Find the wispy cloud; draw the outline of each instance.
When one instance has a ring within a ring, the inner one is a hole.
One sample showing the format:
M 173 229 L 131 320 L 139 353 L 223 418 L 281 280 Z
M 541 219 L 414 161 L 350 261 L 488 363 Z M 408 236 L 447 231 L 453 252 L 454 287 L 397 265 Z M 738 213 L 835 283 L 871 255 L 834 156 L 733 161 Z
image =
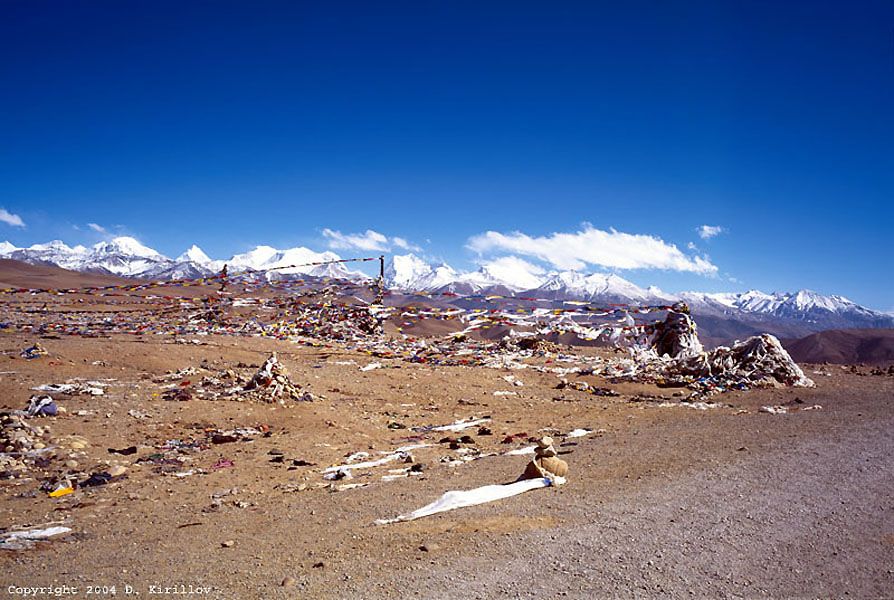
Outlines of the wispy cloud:
M 108 232 L 105 228 L 98 224 L 94 223 L 87 223 L 88 227 L 92 230 L 98 233 L 102 234 L 106 234 Z
M 720 226 L 702 225 L 696 229 L 697 233 L 701 239 L 706 240 L 710 239 L 724 232 L 726 230 Z
M 26 226 L 24 222 L 20 216 L 16 214 L 11 213 L 4 208 L 0 208 L 0 222 L 3 222 L 11 226 L 24 228 Z
M 373 251 L 384 252 L 389 251 L 393 248 L 411 251 L 420 251 L 419 247 L 412 244 L 402 237 L 389 237 L 372 229 L 361 233 L 343 233 L 339 231 L 325 228 L 322 232 L 327 241 L 329 248 L 333 249 Z
M 580 231 L 571 233 L 553 233 L 547 236 L 533 237 L 520 232 L 504 233 L 490 231 L 471 237 L 466 247 L 481 254 L 497 251 L 503 251 L 539 259 L 563 270 L 581 270 L 590 265 L 619 269 L 663 269 L 715 275 L 719 269 L 703 256 L 687 256 L 674 245 L 650 235 L 619 232 L 613 229 L 604 231 L 585 223 Z

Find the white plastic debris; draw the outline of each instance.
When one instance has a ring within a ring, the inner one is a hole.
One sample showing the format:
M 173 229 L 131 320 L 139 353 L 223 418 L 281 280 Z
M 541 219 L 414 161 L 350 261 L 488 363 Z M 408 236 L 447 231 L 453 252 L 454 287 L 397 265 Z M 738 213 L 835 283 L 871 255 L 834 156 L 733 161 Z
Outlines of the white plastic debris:
M 374 362 L 360 368 L 360 371 L 365 372 L 366 372 L 378 369 L 383 368 L 382 364 L 378 362 Z
M 433 427 L 431 431 L 444 431 L 457 432 L 472 427 L 477 426 L 490 421 L 489 417 L 488 418 L 474 419 L 466 421 L 458 421 L 452 424 Z
M 536 446 L 532 446 L 534 445 L 508 451 L 503 455 L 508 456 L 532 455 L 535 454 Z
M 566 438 L 572 438 L 583 437 L 592 433 L 592 430 L 583 428 L 579 428 L 573 430 L 566 434 Z
M 511 497 L 531 490 L 564 484 L 566 480 L 557 477 L 553 479 L 543 478 L 522 480 L 510 484 L 498 485 L 489 485 L 469 490 L 448 491 L 434 502 L 416 510 L 391 519 L 379 519 L 374 522 L 378 525 L 382 525 L 414 520 L 420 518 L 457 509 L 491 502 Z
M 37 541 L 43 540 L 72 531 L 71 528 L 60 526 L 55 526 L 41 529 L 33 529 L 20 531 L 16 531 L 0 534 L 0 549 L 9 550 L 18 550 L 27 549 L 33 547 Z

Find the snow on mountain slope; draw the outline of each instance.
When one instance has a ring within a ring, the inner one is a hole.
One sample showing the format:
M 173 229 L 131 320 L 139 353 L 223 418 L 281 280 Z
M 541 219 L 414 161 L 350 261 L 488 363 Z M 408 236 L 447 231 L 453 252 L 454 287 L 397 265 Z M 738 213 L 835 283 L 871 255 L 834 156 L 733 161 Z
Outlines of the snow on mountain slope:
M 447 264 L 435 265 L 430 264 L 414 254 L 410 253 L 405 255 L 394 255 L 385 268 L 385 286 L 404 291 L 433 291 L 448 287 L 458 281 L 460 274 Z
M 214 262 L 203 250 L 196 245 L 194 243 L 189 249 L 176 258 L 176 262 L 193 262 L 199 264 L 208 264 Z
M 451 291 L 459 293 L 517 294 L 558 300 L 573 299 L 597 302 L 665 304 L 681 299 L 690 304 L 696 317 L 746 322 L 763 327 L 771 322 L 815 330 L 826 328 L 894 327 L 894 316 L 860 306 L 843 296 L 821 294 L 808 290 L 769 294 L 756 290 L 739 293 L 684 292 L 678 295 L 668 294 L 655 287 L 644 289 L 615 274 L 584 274 L 576 272 L 545 273 L 542 268 L 515 257 L 504 257 L 485 263 L 476 271 L 462 273 L 445 264 L 433 265 L 413 254 L 393 256 L 385 272 L 385 282 L 388 287 L 408 291 Z M 60 240 L 19 248 L 8 242 L 0 242 L 0 256 L 34 264 L 49 264 L 76 271 L 90 271 L 124 276 L 157 279 L 176 279 L 202 277 L 217 274 L 226 263 L 232 275 L 248 269 L 270 270 L 270 277 L 309 276 L 325 278 L 367 279 L 366 275 L 349 269 L 345 263 L 307 264 L 339 260 L 334 252 L 316 252 L 302 246 L 282 250 L 269 246 L 260 246 L 226 260 L 213 260 L 195 244 L 175 259 L 171 259 L 131 237 L 122 236 L 90 246 L 69 246 Z
M 70 247 L 60 240 L 55 240 L 42 244 L 35 244 L 26 248 L 17 248 L 8 253 L 4 257 L 34 264 L 52 264 L 69 270 L 81 270 L 89 250 L 83 246 Z
M 367 279 L 369 277 L 361 272 L 349 269 L 345 263 L 329 262 L 340 260 L 340 256 L 330 251 L 318 253 L 304 247 L 298 247 L 281 250 L 268 246 L 259 246 L 248 252 L 234 256 L 228 261 L 216 261 L 226 263 L 230 272 L 235 273 L 247 270 L 269 270 L 273 276 L 280 278 L 291 275 L 307 275 L 324 278 L 339 278 L 355 280 Z
M 155 250 L 144 245 L 134 238 L 126 236 L 121 236 L 108 241 L 98 243 L 92 247 L 92 254 L 96 256 L 112 256 L 121 255 L 135 257 L 140 257 L 154 260 L 166 258 Z
M 392 257 L 385 269 L 385 282 L 388 287 L 402 290 L 427 289 L 420 286 L 420 281 L 434 273 L 434 267 L 414 254 L 410 253 L 405 255 L 396 255 Z
M 786 316 L 810 313 L 816 311 L 823 311 L 833 313 L 859 313 L 874 314 L 875 312 L 860 306 L 844 297 L 836 295 L 825 296 L 809 290 L 803 290 L 793 293 L 775 293 L 769 294 L 755 290 L 742 293 L 714 293 L 684 292 L 679 295 L 694 306 L 719 307 L 753 313 L 769 314 L 777 316 Z
M 122 236 L 94 245 L 88 254 L 84 258 L 84 267 L 78 270 L 87 270 L 105 272 L 121 276 L 138 276 L 148 271 L 157 269 L 161 265 L 175 262 L 131 237 Z
M 632 301 L 644 301 L 654 298 L 651 293 L 614 274 L 593 273 L 588 275 L 571 271 L 556 273 L 539 287 L 531 291 L 532 296 L 540 294 L 555 298 L 568 298 L 582 300 L 593 300 L 601 298 L 616 299 L 622 299 Z

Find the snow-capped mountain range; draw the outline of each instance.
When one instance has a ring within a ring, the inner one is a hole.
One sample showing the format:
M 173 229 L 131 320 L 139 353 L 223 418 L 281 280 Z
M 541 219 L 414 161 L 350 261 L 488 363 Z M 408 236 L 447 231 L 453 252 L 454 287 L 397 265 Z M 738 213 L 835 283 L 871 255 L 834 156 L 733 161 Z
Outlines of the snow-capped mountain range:
M 318 253 L 303 247 L 280 250 L 267 246 L 259 246 L 247 253 L 234 255 L 229 260 L 213 260 L 195 244 L 173 260 L 131 237 L 122 236 L 87 247 L 79 245 L 71 247 L 59 240 L 19 249 L 8 242 L 0 242 L 0 258 L 7 258 L 34 264 L 49 264 L 76 271 L 100 273 L 129 277 L 156 279 L 176 279 L 202 277 L 218 273 L 226 263 L 231 274 L 249 270 L 273 270 L 278 276 L 299 274 L 321 277 L 338 277 L 352 279 L 366 278 L 364 274 L 352 271 L 340 263 L 312 266 L 284 267 L 336 260 L 340 257 L 332 252 Z
M 723 329 L 722 339 L 770 330 L 784 337 L 798 337 L 814 331 L 835 328 L 894 328 L 894 316 L 866 308 L 838 295 L 826 296 L 807 290 L 790 293 L 750 291 L 741 293 L 707 293 L 699 292 L 667 293 L 656 287 L 643 288 L 615 274 L 594 273 L 586 274 L 570 271 L 546 273 L 534 278 L 535 285 L 531 285 L 532 273 L 523 269 L 493 269 L 488 264 L 471 273 L 459 273 L 446 264 L 432 265 L 414 255 L 394 256 L 386 271 L 386 284 L 389 288 L 406 291 L 455 291 L 467 293 L 510 293 L 516 296 L 543 298 L 553 300 L 579 300 L 591 302 L 643 304 L 672 304 L 679 301 L 687 302 L 698 319 L 702 320 L 710 333 Z M 740 326 L 734 328 L 716 325 L 721 321 L 736 321 Z
M 894 316 L 860 306 L 841 296 L 825 296 L 806 290 L 790 293 L 750 291 L 742 293 L 665 292 L 655 287 L 643 288 L 615 274 L 542 271 L 523 261 L 511 257 L 490 262 L 471 272 L 460 272 L 446 264 L 432 264 L 413 254 L 392 256 L 385 271 L 385 283 L 388 288 L 407 293 L 414 291 L 499 294 L 543 298 L 550 300 L 579 300 L 593 302 L 642 304 L 669 304 L 682 300 L 691 306 L 694 314 L 707 322 L 734 320 L 767 329 L 769 324 L 784 325 L 781 335 L 849 327 L 894 327 Z M 248 270 L 272 271 L 274 278 L 295 275 L 357 280 L 368 279 L 367 275 L 350 269 L 343 263 L 283 268 L 288 266 L 339 260 L 339 256 L 331 251 L 318 252 L 302 247 L 281 250 L 268 246 L 259 246 L 248 252 L 235 255 L 226 260 L 212 259 L 195 244 L 173 260 L 131 237 L 122 236 L 87 247 L 78 245 L 73 247 L 57 240 L 20 249 L 7 242 L 0 243 L 0 257 L 36 264 L 49 264 L 71 270 L 150 279 L 175 279 L 200 277 L 219 273 L 225 263 L 232 274 Z

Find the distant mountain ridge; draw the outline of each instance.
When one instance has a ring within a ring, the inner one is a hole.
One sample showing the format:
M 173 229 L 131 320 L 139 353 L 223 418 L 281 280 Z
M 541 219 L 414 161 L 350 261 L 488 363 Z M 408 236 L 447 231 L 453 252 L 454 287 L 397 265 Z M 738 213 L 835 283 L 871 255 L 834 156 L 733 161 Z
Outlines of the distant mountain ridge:
M 584 274 L 573 271 L 552 272 L 532 271 L 529 264 L 517 259 L 485 263 L 477 271 L 461 272 L 446 264 L 432 264 L 413 254 L 391 256 L 385 271 L 385 287 L 402 292 L 444 292 L 533 297 L 554 301 L 577 300 L 589 302 L 664 305 L 683 300 L 689 304 L 704 336 L 720 343 L 766 331 L 787 338 L 794 338 L 829 329 L 894 328 L 894 316 L 863 307 L 841 296 L 826 296 L 807 290 L 770 294 L 754 290 L 741 293 L 665 292 L 655 287 L 643 288 L 615 274 L 598 273 Z M 0 257 L 38 265 L 51 265 L 74 271 L 150 279 L 173 279 L 196 278 L 216 274 L 226 263 L 231 274 L 249 270 L 271 270 L 271 277 L 309 276 L 361 280 L 370 278 L 345 266 L 333 251 L 316 252 L 304 247 L 282 249 L 262 245 L 226 260 L 212 259 L 195 244 L 173 260 L 131 237 L 122 236 L 91 246 L 70 246 L 57 240 L 20 249 L 7 242 L 0 243 Z M 329 264 L 283 268 L 322 262 Z
M 433 266 L 413 254 L 393 257 L 386 271 L 386 284 L 389 288 L 406 291 L 444 292 L 461 290 L 467 293 L 493 294 L 508 291 L 513 295 L 555 300 L 578 300 L 590 302 L 663 305 L 684 301 L 688 303 L 704 335 L 718 344 L 768 331 L 789 339 L 828 329 L 894 328 L 894 316 L 864 307 L 838 295 L 825 296 L 809 290 L 769 294 L 756 290 L 740 293 L 709 293 L 697 292 L 667 293 L 656 287 L 643 288 L 615 274 L 594 273 L 584 274 L 572 271 L 546 273 L 540 279 L 539 286 L 525 287 L 520 281 L 530 279 L 505 273 L 496 274 L 485 266 L 473 273 L 461 274 L 446 265 Z
M 343 263 L 287 268 L 283 267 L 338 260 L 340 256 L 331 252 L 318 253 L 303 247 L 281 250 L 267 246 L 259 246 L 249 252 L 235 255 L 228 260 L 213 260 L 195 244 L 174 260 L 142 244 L 132 237 L 121 236 L 94 245 L 88 248 L 80 245 L 71 247 L 59 240 L 20 249 L 7 242 L 0 243 L 0 258 L 8 258 L 32 264 L 58 266 L 69 270 L 150 279 L 175 279 L 204 277 L 218 273 L 226 263 L 230 272 L 235 273 L 247 270 L 274 270 L 278 276 L 303 275 L 352 279 L 367 278 L 364 274 L 349 270 Z

